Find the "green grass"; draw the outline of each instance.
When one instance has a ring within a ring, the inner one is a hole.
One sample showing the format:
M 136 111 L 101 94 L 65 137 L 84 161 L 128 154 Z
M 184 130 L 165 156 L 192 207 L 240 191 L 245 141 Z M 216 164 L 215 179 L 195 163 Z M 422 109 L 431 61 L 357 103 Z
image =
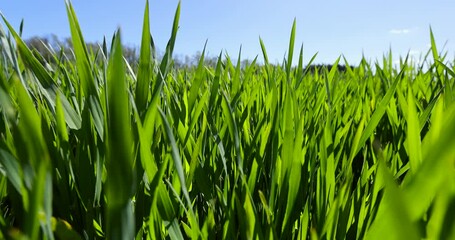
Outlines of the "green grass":
M 220 54 L 215 68 L 204 65 L 204 51 L 197 67 L 176 69 L 173 65 L 173 49 L 177 39 L 180 10 L 178 5 L 170 38 L 161 61 L 155 57 L 155 47 L 150 33 L 148 2 L 145 8 L 139 63 L 132 67 L 123 59 L 120 30 L 114 34 L 110 50 L 105 41 L 100 49 L 88 49 L 71 3 L 66 2 L 74 56 L 69 57 L 55 51 L 55 61 L 47 63 L 36 51 L 30 49 L 4 18 L 9 34 L 0 28 L 0 184 L 0 238 L 19 239 L 348 239 L 455 239 L 455 126 L 455 66 L 437 50 L 433 34 L 430 29 L 431 48 L 419 66 L 404 57 L 397 66 L 393 66 L 391 53 L 373 64 L 363 60 L 354 68 L 343 58 L 336 59 L 334 65 L 344 61 L 346 71 L 323 67 L 314 72 L 303 66 L 303 46 L 299 52 L 299 62 L 293 65 L 296 23 L 292 25 L 288 56 L 280 66 L 269 64 L 265 41 L 259 39 L 265 64 L 232 62 L 230 56 Z

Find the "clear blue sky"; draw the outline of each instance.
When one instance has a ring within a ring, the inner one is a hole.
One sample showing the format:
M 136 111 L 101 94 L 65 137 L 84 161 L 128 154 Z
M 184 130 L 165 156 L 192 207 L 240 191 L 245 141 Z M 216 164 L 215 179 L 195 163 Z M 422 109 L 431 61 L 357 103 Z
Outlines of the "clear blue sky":
M 201 50 L 207 38 L 209 55 L 217 56 L 222 49 L 235 59 L 242 44 L 242 57 L 252 59 L 257 55 L 263 60 L 258 38 L 261 36 L 267 48 L 270 61 L 276 63 L 281 62 L 288 47 L 291 26 L 295 17 L 297 21 L 296 42 L 296 52 L 303 43 L 306 63 L 315 52 L 319 52 L 316 63 L 332 63 L 342 53 L 351 64 L 357 64 L 363 54 L 370 60 L 378 59 L 391 48 L 394 54 L 394 59 L 409 52 L 416 57 L 430 48 L 429 25 L 433 30 L 440 51 L 444 46 L 453 60 L 455 45 L 455 1 L 451 0 L 417 1 L 405 0 L 358 1 L 350 0 L 299 1 L 283 0 L 231 0 L 227 1 L 211 0 L 182 0 L 181 9 L 180 27 L 174 52 L 180 56 L 191 55 Z M 141 34 L 143 12 L 145 1 L 93 0 L 72 0 L 86 41 L 101 41 L 105 35 L 109 40 L 117 27 L 121 27 L 123 43 L 132 46 L 139 46 Z M 70 36 L 64 0 L 1 0 L 0 10 L 17 30 L 21 19 L 25 20 L 24 37 L 43 36 L 54 34 L 62 38 Z M 169 37 L 178 0 L 150 0 L 151 30 L 157 47 L 163 50 Z

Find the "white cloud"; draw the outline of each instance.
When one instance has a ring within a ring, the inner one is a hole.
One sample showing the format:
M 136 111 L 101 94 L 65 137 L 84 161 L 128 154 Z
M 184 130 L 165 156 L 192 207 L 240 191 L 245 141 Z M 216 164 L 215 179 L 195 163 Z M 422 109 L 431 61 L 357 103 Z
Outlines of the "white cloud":
M 418 56 L 422 54 L 422 51 L 418 50 L 410 50 L 409 53 L 409 55 L 416 56 Z
M 412 30 L 413 29 L 406 28 L 404 29 L 392 29 L 388 32 L 391 34 L 398 34 L 396 35 L 403 34 L 407 34 L 411 32 Z

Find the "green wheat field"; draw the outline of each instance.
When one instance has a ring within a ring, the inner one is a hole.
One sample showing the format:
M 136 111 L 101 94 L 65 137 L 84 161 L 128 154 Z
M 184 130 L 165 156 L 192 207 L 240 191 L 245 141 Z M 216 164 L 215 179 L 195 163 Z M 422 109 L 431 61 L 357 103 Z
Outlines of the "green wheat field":
M 431 47 L 420 63 L 403 57 L 398 65 L 393 63 L 391 52 L 373 63 L 363 60 L 354 68 L 341 56 L 333 65 L 344 64 L 347 68 L 323 67 L 312 70 L 303 64 L 303 49 L 294 53 L 295 21 L 290 32 L 289 50 L 282 64 L 269 64 L 265 43 L 260 39 L 260 63 L 240 64 L 241 54 L 233 60 L 226 54 L 220 54 L 215 68 L 204 63 L 204 50 L 197 66 L 177 68 L 173 64 L 173 51 L 179 23 L 180 5 L 176 11 L 172 32 L 162 58 L 155 57 L 155 48 L 150 31 L 148 2 L 145 7 L 139 61 L 135 64 L 128 63 L 122 56 L 121 32 L 117 31 L 110 41 L 101 43 L 99 49 L 87 48 L 71 3 L 67 1 L 66 6 L 73 47 L 70 57 L 62 50 L 49 48 L 54 59 L 45 59 L 35 50 L 29 48 L 16 30 L 3 18 L 6 28 L 0 28 L 0 239 L 455 239 L 455 61 L 438 52 L 433 33 L 429 31 Z M 298 63 L 292 63 L 294 54 L 298 54 Z

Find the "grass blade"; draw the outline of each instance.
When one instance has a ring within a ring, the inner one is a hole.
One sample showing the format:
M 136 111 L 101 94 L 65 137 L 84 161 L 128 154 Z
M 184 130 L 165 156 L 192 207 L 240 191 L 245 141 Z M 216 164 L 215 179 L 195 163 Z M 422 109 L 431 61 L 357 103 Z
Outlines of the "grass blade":
M 122 52 L 120 37 L 120 31 L 115 35 L 109 60 L 107 85 L 108 99 L 107 105 L 108 115 L 108 127 L 109 131 L 107 144 L 108 154 L 106 169 L 109 174 L 106 181 L 108 206 L 107 215 L 107 237 L 111 239 L 130 239 L 134 238 L 134 218 L 131 203 L 131 199 L 134 193 L 135 185 L 132 149 L 133 143 L 131 133 L 130 110 L 127 83 L 125 77 L 125 67 L 123 63 Z
M 408 152 L 411 169 L 413 172 L 417 170 L 422 161 L 421 147 L 420 130 L 420 125 L 416 109 L 414 96 L 412 91 L 412 87 L 408 87 L 408 107 L 407 130 L 407 134 Z
M 147 0 L 144 13 L 142 36 L 141 47 L 139 59 L 139 64 L 137 76 L 136 93 L 136 106 L 140 114 L 145 110 L 148 99 L 150 84 L 151 62 L 151 37 L 150 33 L 149 12 L 149 1 Z

